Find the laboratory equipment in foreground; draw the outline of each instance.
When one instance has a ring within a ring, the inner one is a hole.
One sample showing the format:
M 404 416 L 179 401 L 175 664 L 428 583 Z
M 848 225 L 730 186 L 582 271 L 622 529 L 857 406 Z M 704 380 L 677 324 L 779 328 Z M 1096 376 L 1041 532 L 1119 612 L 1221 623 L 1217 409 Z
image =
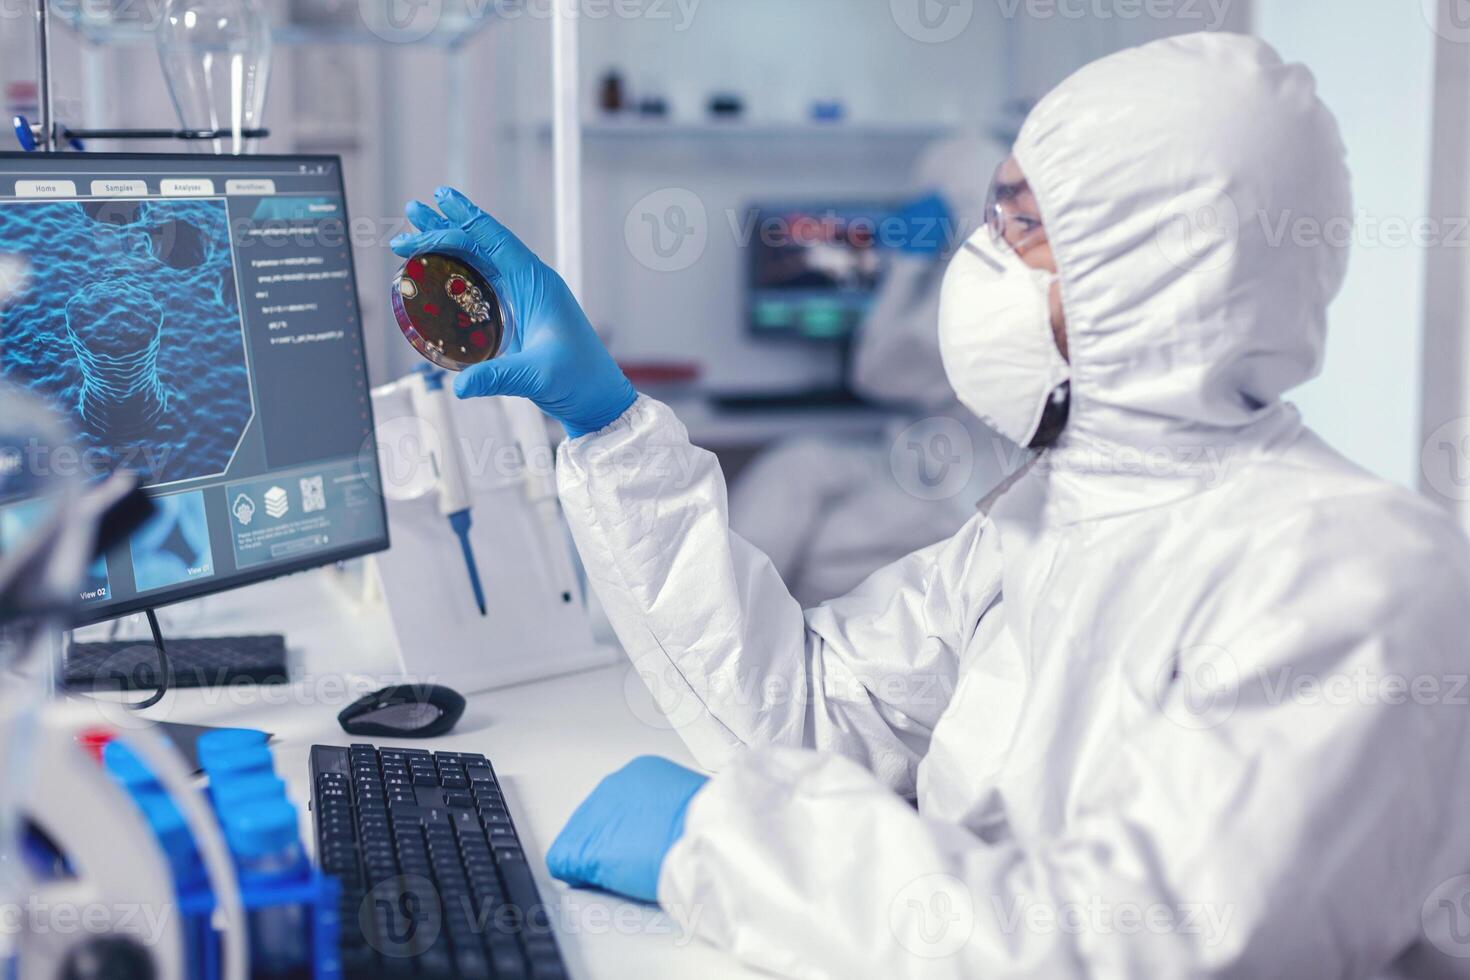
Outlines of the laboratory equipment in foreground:
M 246 883 L 232 860 L 230 818 L 216 821 L 190 783 L 190 769 L 156 732 L 120 733 L 96 729 L 97 713 L 77 703 L 50 700 L 49 681 L 60 632 L 97 546 L 128 529 L 133 480 L 125 473 L 93 481 L 58 463 L 78 450 L 62 419 L 33 396 L 0 382 L 0 504 L 28 507 L 32 518 L 0 547 L 0 837 L 0 899 L 12 912 L 0 938 L 0 975 L 41 979 L 95 976 L 244 979 L 249 973 L 248 940 L 261 934 L 249 924 L 285 912 L 298 916 L 296 976 L 329 979 L 336 976 L 336 883 L 299 862 L 288 877 L 273 872 Z M 99 833 L 98 813 L 107 813 L 106 833 Z M 65 928 L 63 915 L 86 928 Z M 128 773 L 111 763 L 125 756 Z
M 12 845 L 23 854 L 22 908 L 49 910 L 36 918 L 22 917 L 15 952 L 20 976 L 48 980 L 88 976 L 144 977 L 154 980 L 275 980 L 336 980 L 341 974 L 339 952 L 340 882 L 310 865 L 298 834 L 299 817 L 280 778 L 262 779 L 273 763 L 265 747 L 262 771 L 209 772 L 206 791 L 194 788 L 193 766 L 157 731 L 119 731 L 96 727 L 97 712 L 76 703 L 52 702 L 39 710 L 39 722 L 26 740 L 26 765 L 45 770 L 45 779 L 33 779 L 23 788 L 17 809 L 23 818 L 20 839 Z M 71 913 L 88 915 L 86 929 L 64 930 L 48 924 L 47 915 Z M 105 832 L 98 827 L 98 814 L 106 814 Z

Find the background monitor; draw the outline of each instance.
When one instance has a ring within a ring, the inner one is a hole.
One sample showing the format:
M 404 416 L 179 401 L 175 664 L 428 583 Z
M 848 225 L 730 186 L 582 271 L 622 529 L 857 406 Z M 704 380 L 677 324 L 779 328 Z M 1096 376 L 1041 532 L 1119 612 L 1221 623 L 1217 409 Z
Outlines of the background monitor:
M 897 207 L 892 203 L 842 204 L 820 203 L 755 205 L 748 216 L 750 233 L 748 294 L 749 328 L 755 336 L 765 338 L 796 338 L 820 341 L 846 341 L 861 323 L 872 304 L 886 265 L 883 251 L 877 247 L 877 235 L 884 219 L 892 217 Z
M 73 466 L 90 478 L 124 467 L 139 473 L 157 508 L 150 521 L 94 563 L 79 594 L 79 622 L 92 622 L 384 549 L 388 544 L 385 504 L 377 490 L 377 455 L 340 160 L 335 157 L 0 153 L 0 377 L 44 395 L 67 415 L 79 438 L 76 459 L 29 460 L 29 465 Z M 33 519 L 24 502 L 0 503 L 0 550 Z

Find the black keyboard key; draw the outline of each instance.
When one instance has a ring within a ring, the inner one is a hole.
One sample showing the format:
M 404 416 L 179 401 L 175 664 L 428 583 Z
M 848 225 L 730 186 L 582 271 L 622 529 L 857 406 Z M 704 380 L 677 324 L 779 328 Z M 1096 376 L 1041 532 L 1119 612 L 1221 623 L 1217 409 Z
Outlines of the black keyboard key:
M 344 946 L 341 951 L 341 963 L 344 976 L 350 978 L 379 976 L 380 971 L 376 953 L 364 942 L 351 947 Z M 355 927 L 345 930 L 343 934 L 356 931 Z
M 524 944 L 528 957 L 534 961 L 558 958 L 559 952 L 553 939 L 548 935 L 530 936 L 525 939 Z
M 489 980 L 493 976 L 488 958 L 480 950 L 472 948 L 465 948 L 457 951 L 455 958 L 455 967 L 459 976 L 473 980 Z
M 428 978 L 443 978 L 449 980 L 455 976 L 450 952 L 446 945 L 436 945 L 417 958 L 418 976 Z
M 529 924 L 533 922 L 533 917 L 539 917 L 539 921 L 544 921 L 548 918 L 546 909 L 541 901 L 528 865 L 524 860 L 503 859 L 499 861 L 499 870 L 506 889 L 509 902 L 520 911 L 523 922 Z
M 522 980 L 528 976 L 528 967 L 519 944 L 512 937 L 502 936 L 487 945 L 489 955 L 497 980 Z
M 314 746 L 311 751 L 310 760 L 313 772 L 318 774 L 329 772 L 349 772 L 349 756 L 348 751 L 339 747 L 323 746 Z
M 563 980 L 566 975 L 566 969 L 562 964 L 562 955 L 553 947 L 548 955 L 531 955 L 531 980 Z

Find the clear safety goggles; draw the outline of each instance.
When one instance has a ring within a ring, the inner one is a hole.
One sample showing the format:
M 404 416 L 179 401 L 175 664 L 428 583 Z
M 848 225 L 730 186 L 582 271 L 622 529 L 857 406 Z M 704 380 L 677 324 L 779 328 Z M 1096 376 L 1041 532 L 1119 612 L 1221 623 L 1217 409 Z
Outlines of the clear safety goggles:
M 987 196 L 985 213 L 987 226 L 996 242 L 1006 242 L 1017 255 L 1023 255 L 1029 250 L 1047 242 L 1047 234 L 1032 190 L 1024 178 L 1014 181 L 1008 179 L 1005 173 L 1006 165 L 1002 164 L 996 171 Z

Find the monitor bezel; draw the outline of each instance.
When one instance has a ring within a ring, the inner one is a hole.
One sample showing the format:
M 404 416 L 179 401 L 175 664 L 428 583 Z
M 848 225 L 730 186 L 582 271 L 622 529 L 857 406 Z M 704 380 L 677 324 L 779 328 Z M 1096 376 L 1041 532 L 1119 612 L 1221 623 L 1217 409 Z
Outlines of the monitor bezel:
M 245 587 L 324 567 L 338 562 L 383 552 L 392 546 L 386 501 L 381 493 L 376 493 L 383 529 L 381 538 L 314 554 L 302 559 L 234 572 L 226 584 L 209 578 L 193 585 L 166 588 L 163 595 L 138 594 L 129 599 L 92 608 L 79 601 L 69 619 L 71 627 L 78 628 Z M 0 161 L 99 160 L 157 161 L 161 163 L 198 163 L 200 172 L 207 172 L 211 163 L 239 161 L 333 163 L 342 204 L 343 226 L 351 228 L 341 155 L 334 154 L 250 154 L 248 158 L 191 153 L 85 153 L 0 151 Z M 358 304 L 357 326 L 363 378 L 370 383 L 355 252 L 348 234 L 346 240 L 353 301 Z M 377 432 L 371 397 L 367 407 L 370 432 Z M 371 439 L 373 461 L 378 467 L 381 481 L 381 467 L 375 439 Z M 150 494 L 146 487 L 143 492 L 153 498 L 170 494 Z

